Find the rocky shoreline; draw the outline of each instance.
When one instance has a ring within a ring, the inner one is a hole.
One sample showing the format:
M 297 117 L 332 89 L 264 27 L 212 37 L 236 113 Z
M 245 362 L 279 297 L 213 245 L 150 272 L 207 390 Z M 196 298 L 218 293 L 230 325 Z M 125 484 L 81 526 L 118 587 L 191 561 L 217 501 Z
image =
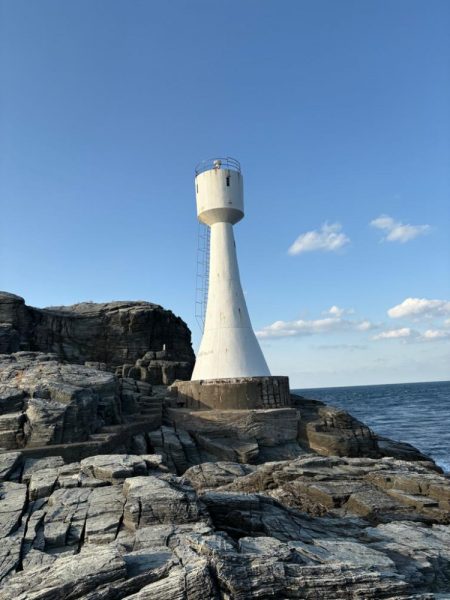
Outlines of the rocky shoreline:
M 258 410 L 207 410 L 187 408 L 176 394 L 176 378 L 189 378 L 193 362 L 189 330 L 180 318 L 150 303 L 114 303 L 30 310 L 20 298 L 2 292 L 0 299 L 0 507 L 2 539 L 0 567 L 0 600 L 211 599 L 283 598 L 428 600 L 450 598 L 450 481 L 433 462 L 410 445 L 381 438 L 346 412 L 314 400 L 292 395 L 290 407 Z

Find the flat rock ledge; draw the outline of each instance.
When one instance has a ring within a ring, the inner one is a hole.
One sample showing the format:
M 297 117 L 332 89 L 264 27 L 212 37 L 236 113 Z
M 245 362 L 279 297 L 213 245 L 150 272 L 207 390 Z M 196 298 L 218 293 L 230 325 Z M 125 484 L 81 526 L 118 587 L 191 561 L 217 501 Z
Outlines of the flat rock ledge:
M 450 487 L 448 479 L 422 463 L 388 458 L 376 459 L 309 455 L 257 465 L 225 461 L 203 463 L 189 468 L 181 477 L 169 472 L 160 454 L 115 454 L 95 456 L 67 464 L 58 456 L 30 460 L 19 452 L 0 455 L 1 532 L 0 600 L 89 600 L 246 599 L 253 598 L 437 600 L 450 597 Z

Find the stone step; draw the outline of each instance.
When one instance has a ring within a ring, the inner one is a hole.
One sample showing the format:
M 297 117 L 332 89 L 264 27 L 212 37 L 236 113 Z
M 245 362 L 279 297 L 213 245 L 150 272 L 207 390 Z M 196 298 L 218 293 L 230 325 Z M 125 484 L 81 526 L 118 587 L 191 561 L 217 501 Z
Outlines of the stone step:
M 161 413 L 144 413 L 146 414 L 138 415 L 136 416 L 133 421 L 135 423 L 156 421 L 156 420 L 160 420 L 162 416 Z
M 105 441 L 110 438 L 111 434 L 112 433 L 103 432 L 105 433 L 99 432 L 101 433 L 94 433 L 89 436 L 89 440 L 92 441 Z
M 161 402 L 163 398 L 159 396 L 149 396 L 139 395 L 139 396 L 138 400 L 141 401 L 145 402 L 148 401 L 157 401 Z
M 4 414 L 0 415 L 0 432 L 16 431 L 20 429 L 21 423 L 25 420 L 25 416 L 23 412 L 11 412 Z
M 439 502 L 437 500 L 424 496 L 410 494 L 398 489 L 392 488 L 393 489 L 386 490 L 389 495 L 400 501 L 405 505 L 414 507 L 418 509 L 427 508 L 434 508 L 439 506 Z
M 162 407 L 142 407 L 138 414 L 136 415 L 149 414 L 162 414 Z
M 155 415 L 147 416 L 145 415 L 140 418 L 136 418 L 131 422 L 117 426 L 103 426 L 100 433 L 107 433 L 116 434 L 118 438 L 123 438 L 124 440 L 127 436 L 158 428 L 161 424 L 162 417 L 159 415 Z
M 121 424 L 117 425 L 106 425 L 101 428 L 99 433 L 112 433 L 116 434 L 121 432 L 126 426 L 127 425 Z
M 146 401 L 139 401 L 138 399 L 137 404 L 141 407 L 147 406 L 154 407 L 160 407 L 162 406 L 162 402 L 158 400 Z

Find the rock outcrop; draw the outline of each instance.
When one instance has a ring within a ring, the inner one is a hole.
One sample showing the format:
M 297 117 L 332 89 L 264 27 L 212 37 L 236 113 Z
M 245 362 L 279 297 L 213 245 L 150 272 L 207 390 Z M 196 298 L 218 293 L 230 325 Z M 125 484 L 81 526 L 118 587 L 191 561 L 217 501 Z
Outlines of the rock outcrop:
M 208 463 L 195 466 L 185 472 L 184 477 L 200 492 L 215 491 L 252 494 L 263 493 L 287 506 L 295 508 L 313 516 L 362 517 L 375 524 L 404 520 L 428 523 L 434 522 L 445 524 L 450 523 L 450 485 L 447 479 L 429 469 L 426 465 L 387 458 L 382 459 L 322 457 L 308 455 L 292 461 L 271 462 L 238 470 L 236 463 Z
M 388 459 L 384 460 L 311 456 L 256 466 L 246 466 L 236 463 L 206 463 L 190 469 L 181 478 L 170 474 L 155 455 L 104 455 L 65 465 L 57 457 L 35 460 L 16 454 L 1 455 L 1 497 L 0 528 L 3 539 L 0 564 L 0 599 L 5 600 L 111 599 L 144 600 L 187 599 L 191 600 L 268 598 L 429 600 L 447 597 L 450 587 L 449 481 L 418 463 Z
M 176 377 L 189 377 L 193 359 L 189 332 L 182 321 L 160 307 L 146 303 L 87 304 L 49 309 L 28 308 L 20 297 L 0 293 L 0 381 L 0 600 L 246 600 L 252 598 L 336 600 L 442 600 L 450 596 L 450 481 L 432 461 L 411 446 L 377 436 L 368 427 L 344 411 L 294 394 L 282 407 L 245 410 L 207 410 L 188 407 L 169 385 Z
M 20 352 L 15 354 L 0 356 L 0 447 L 8 449 L 24 447 L 38 447 L 53 444 L 62 444 L 83 441 L 100 428 L 107 423 L 121 423 L 121 406 L 119 396 L 118 382 L 113 374 L 74 364 L 64 364 L 56 360 L 54 355 L 39 353 Z
M 330 456 L 340 456 L 393 457 L 409 461 L 430 461 L 430 459 L 410 444 L 395 441 L 376 434 L 367 426 L 342 409 L 327 405 L 321 401 L 309 399 L 292 393 L 293 406 L 299 411 L 299 426 L 298 439 L 302 446 L 321 455 Z
M 290 408 L 239 410 L 196 410 L 176 407 L 179 398 L 175 393 L 175 399 L 170 394 L 165 401 L 165 422 L 168 426 L 164 438 L 170 438 L 170 443 L 165 444 L 156 440 L 152 443 L 159 452 L 165 453 L 165 447 L 170 448 L 168 460 L 176 465 L 174 472 L 182 473 L 187 466 L 211 460 L 256 464 L 299 457 L 310 452 L 324 456 L 361 457 L 381 458 L 385 456 L 424 463 L 431 469 L 440 470 L 432 461 L 410 445 L 378 437 L 371 429 L 344 411 L 317 401 L 293 395 Z
M 195 359 L 191 344 L 191 334 L 183 320 L 161 306 L 145 302 L 120 302 L 98 303 L 86 302 L 71 306 L 53 307 L 40 309 L 27 306 L 21 297 L 0 291 L 0 354 L 21 351 L 37 351 L 56 354 L 60 360 L 78 364 L 95 363 L 95 366 L 115 371 L 120 375 L 156 384 L 170 384 L 176 379 L 189 379 Z
M 167 391 L 164 386 L 153 386 L 143 381 L 127 378 L 119 378 L 112 373 L 84 365 L 63 363 L 55 355 L 36 352 L 20 352 L 0 355 L 0 452 L 21 449 L 30 456 L 38 457 L 51 455 L 62 456 L 67 462 L 101 452 L 110 452 L 114 449 L 125 452 L 132 449 L 145 453 L 150 448 L 144 436 L 161 425 L 163 401 Z
M 0 356 L 0 448 L 7 451 L 23 449 L 28 456 L 37 458 L 51 455 L 62 456 L 66 462 L 101 453 L 130 451 L 142 454 L 154 452 L 162 455 L 164 462 L 172 472 L 181 475 L 188 468 L 203 462 L 228 461 L 246 464 L 260 464 L 268 461 L 292 459 L 312 452 L 325 456 L 394 457 L 428 463 L 430 468 L 436 468 L 427 458 L 410 446 L 378 438 L 371 430 L 344 411 L 293 395 L 291 408 L 240 410 L 195 410 L 175 407 L 179 399 L 165 386 L 157 386 L 129 377 L 118 377 L 110 372 L 83 365 L 61 362 L 56 355 L 36 352 L 20 352 Z M 165 426 L 160 429 L 164 413 Z

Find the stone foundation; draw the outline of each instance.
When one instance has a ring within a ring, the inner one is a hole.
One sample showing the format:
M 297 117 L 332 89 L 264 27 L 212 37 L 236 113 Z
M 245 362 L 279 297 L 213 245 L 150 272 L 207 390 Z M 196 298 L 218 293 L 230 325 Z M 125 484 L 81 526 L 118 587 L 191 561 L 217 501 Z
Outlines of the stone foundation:
M 292 406 L 289 387 L 289 378 L 285 376 L 270 376 L 266 377 L 257 377 L 188 381 L 175 381 L 170 388 L 176 397 L 177 406 L 181 408 L 200 409 L 218 409 L 223 410 L 240 409 L 244 410 L 255 409 L 263 409 L 284 408 Z

